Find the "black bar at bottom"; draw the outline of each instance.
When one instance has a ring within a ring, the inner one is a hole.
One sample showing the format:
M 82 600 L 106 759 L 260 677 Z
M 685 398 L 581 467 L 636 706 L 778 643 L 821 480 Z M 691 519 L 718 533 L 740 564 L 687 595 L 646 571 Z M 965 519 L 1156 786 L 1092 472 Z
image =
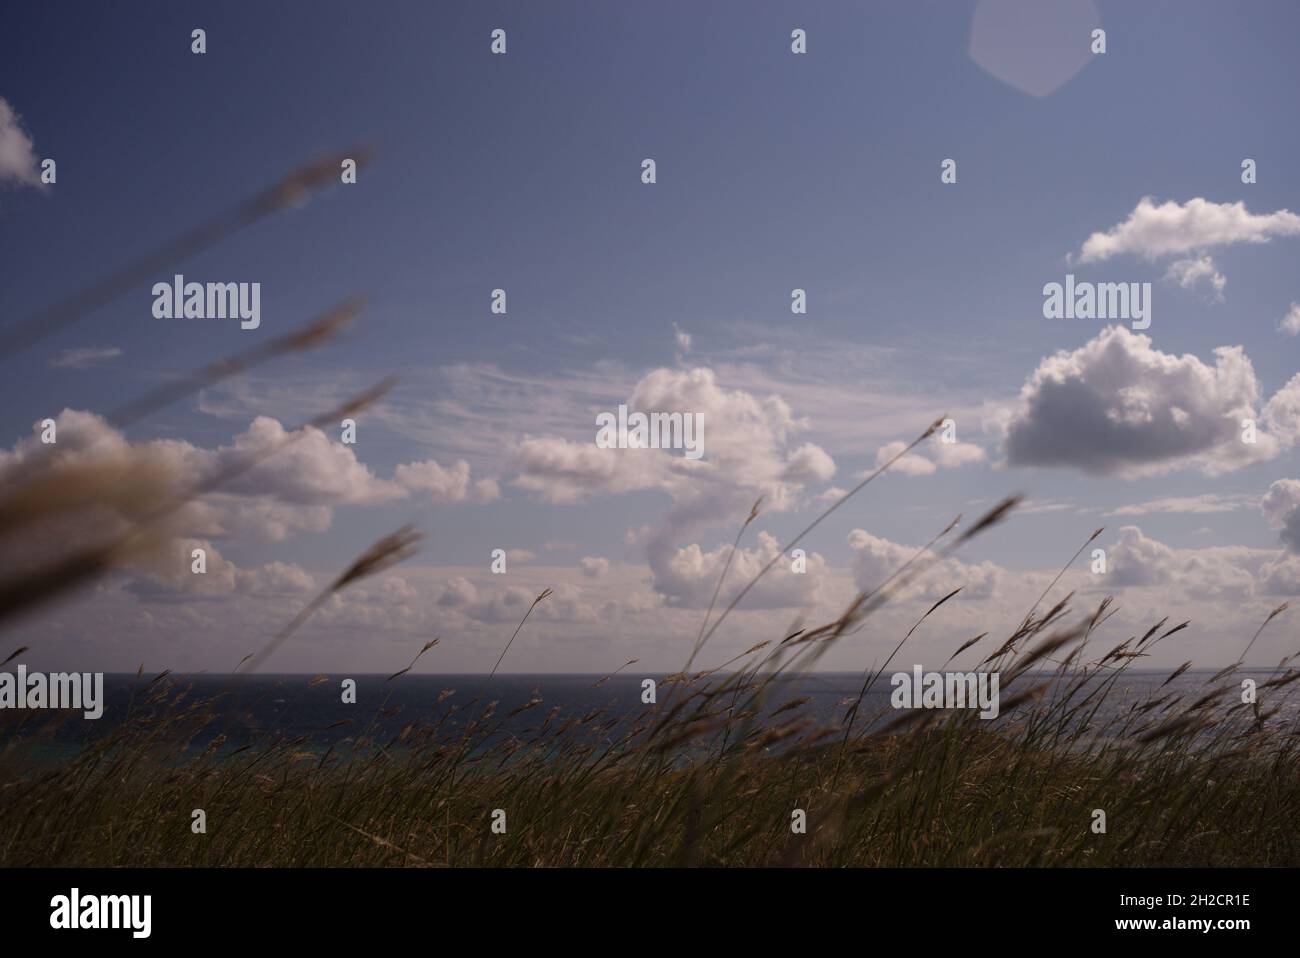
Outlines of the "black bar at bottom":
M 1224 945 L 1286 931 L 1293 917 L 1295 869 L 1032 870 L 1026 869 L 665 870 L 203 869 L 11 869 L 1 871 L 0 922 L 7 943 L 51 936 L 72 943 L 147 940 L 193 946 L 289 943 L 296 945 L 370 943 L 398 934 L 449 944 L 448 931 L 488 938 L 492 947 L 572 936 L 575 944 L 599 934 L 650 941 L 689 930 L 732 941 L 852 925 L 871 935 L 871 943 L 955 940 L 979 931 L 1009 942 L 1026 933 L 1045 933 L 1074 943 L 1119 938 L 1146 941 L 1201 939 Z

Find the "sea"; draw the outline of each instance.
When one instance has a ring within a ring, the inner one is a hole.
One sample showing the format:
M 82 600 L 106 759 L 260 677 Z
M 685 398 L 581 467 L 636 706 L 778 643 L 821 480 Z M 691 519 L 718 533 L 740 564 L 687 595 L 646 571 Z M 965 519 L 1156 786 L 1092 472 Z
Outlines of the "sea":
M 46 761 L 68 757 L 133 716 L 157 719 L 193 708 L 198 717 L 176 726 L 172 740 L 187 751 L 205 748 L 217 738 L 221 753 L 259 744 L 292 741 L 296 749 L 308 751 L 398 741 L 409 727 L 438 725 L 443 734 L 461 732 L 494 702 L 491 721 L 496 739 L 513 735 L 525 738 L 575 717 L 574 732 L 610 742 L 645 712 L 643 680 L 653 677 L 658 705 L 684 693 L 657 675 L 622 674 L 617 676 L 542 674 L 406 674 L 393 678 L 382 675 L 270 675 L 236 676 L 205 673 L 163 675 L 107 674 L 104 680 L 104 710 L 101 719 L 87 722 L 80 713 L 5 709 L 0 712 L 0 750 L 21 742 Z M 786 722 L 796 713 L 781 706 L 805 698 L 797 713 L 820 725 L 841 725 L 863 688 L 863 674 L 822 672 L 776 678 L 759 704 L 758 722 Z M 1124 670 L 1093 720 L 1100 727 L 1156 696 L 1177 693 L 1185 706 L 1208 692 L 1215 670 L 1188 670 L 1170 681 L 1171 670 Z M 856 730 L 868 730 L 893 720 L 899 713 L 890 707 L 890 673 L 879 677 L 863 699 L 853 723 Z M 1300 718 L 1300 681 L 1282 688 L 1259 690 L 1261 708 L 1281 707 L 1273 721 L 1296 723 Z M 1222 712 L 1241 701 L 1241 681 L 1248 678 L 1260 685 L 1276 672 L 1245 668 L 1212 686 L 1222 690 Z M 1049 696 L 1061 689 L 1064 678 L 1029 674 L 1000 694 L 1005 702 L 1018 690 L 1051 679 Z

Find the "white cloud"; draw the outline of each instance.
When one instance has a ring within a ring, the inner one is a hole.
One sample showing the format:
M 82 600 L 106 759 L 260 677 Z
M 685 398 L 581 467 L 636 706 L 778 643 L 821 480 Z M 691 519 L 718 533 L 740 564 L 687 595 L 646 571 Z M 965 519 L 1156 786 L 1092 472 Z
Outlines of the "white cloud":
M 119 357 L 123 354 L 123 349 L 116 347 L 83 347 L 63 350 L 59 355 L 50 360 L 49 364 L 51 368 L 58 368 L 81 369 L 103 364 Z
M 303 568 L 293 563 L 271 562 L 249 568 L 241 568 L 223 556 L 216 546 L 204 539 L 180 538 L 169 541 L 166 547 L 149 557 L 139 569 L 128 574 L 127 589 L 145 600 L 174 601 L 192 598 L 212 598 L 236 594 L 266 596 L 300 595 L 311 592 L 315 586 L 314 578 Z M 195 549 L 203 549 L 206 572 L 198 573 L 193 571 Z
M 23 128 L 19 117 L 5 99 L 0 98 L 0 183 L 7 181 L 19 184 L 38 187 L 42 186 L 38 166 L 38 158 L 34 152 L 32 138 Z
M 1099 585 L 1108 590 L 1115 587 L 1157 587 L 1177 590 L 1185 595 L 1241 601 L 1255 595 L 1255 570 L 1262 565 L 1264 553 L 1235 547 L 1196 549 L 1177 549 L 1145 536 L 1137 526 L 1124 526 L 1119 531 L 1119 539 L 1107 548 L 1108 571 Z
M 253 496 L 212 493 L 188 504 L 180 515 L 180 524 L 192 534 L 205 537 L 271 543 L 285 542 L 300 533 L 321 533 L 331 528 L 334 512 L 333 506 L 324 504 L 308 505 L 282 502 L 271 496 Z
M 674 322 L 674 338 L 678 351 L 683 355 L 690 352 L 692 348 L 692 338 L 689 333 L 681 329 Z
M 407 490 L 426 493 L 433 502 L 442 503 L 467 501 L 483 503 L 499 498 L 499 486 L 494 480 L 486 479 L 471 483 L 470 466 L 465 460 L 458 460 L 452 467 L 443 467 L 433 459 L 398 465 L 395 470 L 394 481 Z
M 798 484 L 827 481 L 834 476 L 836 469 L 833 459 L 822 449 L 811 443 L 805 443 L 790 453 L 786 466 L 781 475 L 784 481 Z
M 930 441 L 930 453 L 938 465 L 945 468 L 956 468 L 985 461 L 987 457 L 983 447 L 970 443 L 962 442 L 944 443 L 937 433 Z
M 1279 322 L 1279 330 L 1290 335 L 1300 335 L 1300 303 L 1292 302 L 1287 312 Z
M 1078 259 L 1083 263 L 1101 262 L 1123 253 L 1151 260 L 1202 252 L 1210 248 L 1241 244 L 1264 244 L 1273 238 L 1300 235 L 1300 217 L 1284 209 L 1264 214 L 1250 214 L 1243 202 L 1217 203 L 1198 197 L 1181 204 L 1173 200 L 1157 205 L 1152 197 L 1143 197 L 1126 220 L 1107 231 L 1092 233 L 1083 244 Z
M 791 448 L 790 439 L 808 425 L 794 417 L 788 405 L 779 396 L 758 397 L 744 391 L 720 389 L 711 369 L 699 368 L 683 371 L 657 369 L 638 381 L 627 403 L 629 410 L 644 412 L 683 412 L 702 416 L 704 458 L 688 461 L 680 451 L 644 449 L 600 449 L 595 444 L 595 416 L 591 416 L 591 439 L 582 442 L 555 438 L 528 439 L 518 444 L 514 484 L 551 502 L 575 502 L 592 495 L 655 489 L 666 492 L 679 504 L 726 502 L 732 509 L 742 502 L 746 508 L 760 494 L 765 496 L 764 509 L 781 510 L 789 508 L 805 483 L 832 477 L 835 463 L 820 447 L 807 443 Z
M 932 475 L 938 468 L 957 468 L 986 460 L 986 455 L 983 449 L 975 444 L 962 442 L 944 443 L 939 434 L 935 434 L 930 440 L 900 458 L 890 467 L 890 471 L 910 476 Z M 876 469 L 900 453 L 907 447 L 907 443 L 897 439 L 878 448 L 875 459 Z M 858 473 L 858 478 L 864 478 L 875 469 L 868 469 Z
M 318 429 L 307 427 L 291 434 L 275 419 L 260 415 L 229 445 L 209 452 L 177 441 L 174 446 L 200 472 L 209 474 L 257 461 L 248 471 L 222 488 L 228 492 L 247 495 L 270 495 L 284 502 L 306 505 L 371 504 L 403 498 L 407 493 L 400 485 L 377 477 L 357 459 L 352 446 L 333 441 Z
M 661 561 L 652 563 L 654 589 L 665 597 L 669 606 L 677 608 L 707 609 L 732 551 L 732 544 L 726 543 L 706 553 L 697 543 L 673 551 Z M 779 560 L 747 595 L 742 606 L 746 609 L 805 608 L 819 601 L 818 586 L 828 571 L 825 560 L 819 553 L 806 555 L 806 572 L 794 573 L 792 559 Z M 746 585 L 774 558 L 780 554 L 780 542 L 767 532 L 759 532 L 757 547 L 737 549 L 718 597 L 718 607 L 725 608 Z
M 574 563 L 524 566 L 507 576 L 491 576 L 484 565 L 457 567 L 410 564 L 358 583 L 328 601 L 303 632 L 278 652 L 271 669 L 302 672 L 397 671 L 432 636 L 444 641 L 420 662 L 418 670 L 448 673 L 489 671 L 531 602 L 548 586 L 557 591 L 536 608 L 501 666 L 505 672 L 609 672 L 633 657 L 650 673 L 680 669 L 698 634 L 702 616 L 697 587 L 685 582 L 681 608 L 667 604 L 644 565 L 613 561 L 606 575 L 592 581 Z M 119 589 L 111 582 L 29 622 L 26 629 L 42 668 L 134 669 L 142 660 L 148 669 L 228 669 L 282 627 L 313 590 L 290 597 L 236 589 L 221 601 L 156 593 L 143 601 L 139 584 Z M 1216 667 L 1234 659 L 1244 644 L 1242 622 L 1258 623 L 1279 602 L 1271 590 L 1295 589 L 1300 562 L 1276 550 L 1221 549 L 1181 550 L 1205 559 L 1215 555 L 1256 576 L 1255 597 L 1247 602 L 1197 595 L 1174 582 L 1120 592 L 1119 611 L 1097 635 L 1097 653 L 1132 634 L 1141 634 L 1165 612 L 1194 620 L 1176 643 L 1162 644 L 1145 664 L 1173 667 L 1185 659 Z M 962 658 L 973 665 L 1016 627 L 1059 569 L 1054 565 L 1043 569 L 1000 570 L 990 598 L 962 602 L 964 595 L 981 593 L 980 576 L 929 621 L 929 627 L 909 645 L 914 661 L 936 667 L 966 639 L 986 630 L 990 635 Z M 701 656 L 700 667 L 719 665 L 762 639 L 780 640 L 793 626 L 822 624 L 841 613 L 858 588 L 848 568 L 818 568 L 815 608 L 782 604 L 801 594 L 781 561 L 769 576 L 782 575 L 775 594 L 758 589 L 764 608 L 741 604 Z M 944 574 L 871 614 L 870 625 L 829 650 L 820 667 L 848 671 L 885 656 L 934 599 L 963 583 L 961 576 Z M 1070 621 L 1092 610 L 1110 584 L 1079 563 L 1058 583 L 1048 603 L 1076 591 Z M 1267 665 L 1295 649 L 1287 627 L 1268 630 L 1252 652 L 1252 662 Z M 716 547 L 696 573 L 685 563 L 684 572 L 712 586 L 725 550 Z M 317 585 L 330 580 L 338 569 L 315 570 Z M 247 590 L 264 587 L 244 576 Z M 110 645 L 96 639 L 106 633 L 115 636 Z
M 916 452 L 912 452 L 902 456 L 891 466 L 891 470 L 904 475 L 913 476 L 930 475 L 938 469 L 935 463 Z M 876 464 L 877 468 L 906 449 L 907 443 L 902 441 L 893 441 L 880 447 L 876 454 Z M 863 478 L 875 470 L 871 468 L 858 475 Z
M 454 608 L 466 606 L 474 602 L 477 597 L 477 589 L 468 579 L 462 576 L 457 576 L 448 580 L 435 600 L 438 605 Z
M 1300 444 L 1300 373 L 1296 375 L 1270 398 L 1263 411 L 1263 420 L 1268 431 L 1288 447 Z
M 832 486 L 823 491 L 816 497 L 816 501 L 821 504 L 828 505 L 837 501 L 847 494 L 848 490 L 843 488 Z
M 1297 381 L 1294 411 L 1287 395 L 1278 394 L 1267 408 L 1254 444 L 1242 442 L 1242 419 L 1255 419 L 1261 389 L 1249 360 L 1240 346 L 1216 347 L 1213 367 L 1193 355 L 1174 356 L 1155 349 L 1150 338 L 1117 326 L 1107 328 L 1077 350 L 1060 352 L 1043 359 L 1022 388 L 1019 404 L 1006 422 L 1005 451 L 1011 465 L 1074 467 L 1092 474 L 1145 475 L 1192 466 L 1214 475 L 1272 458 L 1289 439 L 1288 418 L 1300 410 L 1300 376 Z
M 1072 500 L 1046 500 L 1032 499 L 1017 506 L 1017 513 L 1024 515 L 1031 515 L 1051 513 L 1070 512 L 1081 514 L 1090 511 Z M 987 506 L 991 504 L 986 500 L 977 500 L 975 504 Z
M 323 532 L 330 527 L 336 507 L 379 504 L 407 498 L 413 490 L 428 491 L 449 501 L 494 498 L 496 485 L 489 480 L 470 485 L 468 467 L 463 462 L 446 471 L 431 460 L 397 467 L 399 482 L 378 477 L 356 457 L 355 447 L 333 441 L 318 429 L 306 428 L 290 434 L 277 420 L 259 416 L 227 445 L 206 450 L 184 440 L 158 439 L 133 444 L 97 414 L 65 408 L 55 419 L 57 441 L 51 460 L 35 432 L 8 450 L 0 450 L 0 478 L 16 483 L 43 462 L 58 472 L 91 467 L 100 478 L 91 500 L 116 512 L 118 521 L 151 509 L 175 496 L 226 474 L 235 477 L 188 503 L 170 518 L 173 535 L 213 539 L 244 539 L 266 543 L 281 542 L 300 532 Z M 74 538 L 85 542 L 89 531 Z M 105 533 L 101 521 L 94 531 Z
M 518 624 L 542 590 L 534 585 L 493 583 L 477 585 L 465 576 L 457 576 L 442 583 L 434 592 L 434 605 L 454 616 L 453 623 Z M 597 605 L 583 601 L 582 592 L 573 583 L 555 582 L 552 577 L 553 593 L 536 607 L 530 616 L 530 622 L 596 623 L 601 618 Z M 354 604 L 365 605 L 370 601 L 365 591 L 359 591 L 359 603 L 350 594 L 343 599 L 354 599 Z
M 1300 480 L 1292 479 L 1280 479 L 1271 484 L 1261 502 L 1261 507 L 1267 521 L 1279 530 L 1279 536 L 1284 546 L 1291 552 L 1300 554 Z
M 583 575 L 589 578 L 599 578 L 605 575 L 609 571 L 610 563 L 608 558 L 585 556 L 580 559 L 579 564 Z
M 1175 280 L 1183 289 L 1193 289 L 1203 281 L 1207 282 L 1214 291 L 1216 300 L 1222 301 L 1227 279 L 1217 268 L 1212 258 L 1207 253 L 1203 255 L 1176 260 L 1170 266 L 1166 274 L 1167 279 Z
M 1255 497 L 1245 494 L 1235 495 L 1207 493 L 1196 496 L 1186 497 L 1166 497 L 1116 508 L 1103 514 L 1107 516 L 1120 516 L 1143 515 L 1159 513 L 1168 514 L 1204 514 L 1232 512 L 1256 504 Z
M 647 449 L 603 449 L 595 446 L 594 414 L 590 440 L 578 442 L 558 438 L 528 439 L 518 446 L 514 484 L 552 503 L 576 502 L 592 495 L 656 489 L 668 495 L 673 503 L 663 522 L 634 541 L 644 542 L 657 582 L 675 581 L 673 568 L 682 562 L 675 547 L 718 523 L 740 523 L 760 496 L 763 511 L 785 512 L 799 504 L 808 483 L 830 480 L 836 467 L 827 452 L 812 443 L 793 444 L 796 436 L 810 425 L 795 417 L 782 397 L 720 388 L 711 368 L 686 370 L 655 369 L 635 384 L 627 403 L 630 411 L 698 414 L 703 420 L 703 459 L 687 460 L 679 451 Z M 674 585 L 673 595 L 683 591 Z
M 517 448 L 514 466 L 517 473 L 512 484 L 551 503 L 560 504 L 579 502 L 593 495 L 623 493 L 643 489 L 660 488 L 669 484 L 671 473 L 666 452 L 647 449 L 612 450 L 598 448 L 593 441 L 586 443 L 557 438 L 523 440 Z M 689 468 L 689 461 L 683 460 L 677 468 Z
M 971 564 L 952 557 L 941 560 L 894 597 L 901 599 L 922 597 L 933 601 L 960 587 L 962 599 L 988 599 L 993 598 L 1005 571 L 993 562 Z M 901 544 L 869 533 L 861 529 L 853 529 L 848 536 L 848 543 L 853 552 L 851 566 L 858 588 L 865 592 L 874 592 L 917 554 L 918 547 Z
M 1300 597 L 1300 556 L 1288 555 L 1273 561 L 1267 562 L 1261 567 L 1257 583 L 1259 592 L 1265 595 Z

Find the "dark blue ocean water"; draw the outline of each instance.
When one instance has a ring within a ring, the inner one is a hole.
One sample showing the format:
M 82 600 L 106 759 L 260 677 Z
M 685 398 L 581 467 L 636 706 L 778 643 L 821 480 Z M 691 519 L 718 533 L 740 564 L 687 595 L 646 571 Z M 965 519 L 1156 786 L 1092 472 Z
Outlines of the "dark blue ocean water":
M 491 723 L 498 738 L 535 735 L 544 724 L 553 731 L 567 719 L 587 719 L 575 725 L 580 735 L 610 741 L 644 712 L 641 675 L 620 675 L 603 682 L 597 675 L 450 675 L 407 674 L 391 680 L 377 675 L 335 676 L 324 679 L 303 675 L 233 676 L 208 674 L 152 676 L 105 675 L 105 707 L 102 719 L 87 722 L 78 713 L 17 710 L 0 711 L 0 742 L 11 743 L 17 736 L 52 758 L 69 754 L 88 741 L 111 731 L 130 716 L 157 721 L 167 714 L 190 716 L 183 722 L 169 724 L 160 745 L 202 748 L 220 734 L 223 752 L 245 745 L 292 741 L 305 750 L 394 741 L 407 726 L 437 726 L 443 735 L 458 735 L 495 701 Z M 819 724 L 839 725 L 862 688 L 863 676 L 857 673 L 818 673 L 778 679 L 760 705 L 760 722 L 792 699 L 808 698 L 798 712 Z M 1098 724 L 1124 714 L 1153 695 L 1178 691 L 1190 702 L 1205 692 L 1213 671 L 1189 671 L 1162 688 L 1170 672 L 1129 670 L 1119 680 L 1098 717 Z M 898 716 L 889 706 L 889 674 L 881 677 L 863 701 L 854 726 L 861 730 Z M 1263 680 L 1270 672 L 1244 669 L 1237 677 L 1217 684 L 1225 690 L 1223 708 L 1238 702 L 1241 677 Z M 1297 716 L 1296 684 L 1276 693 L 1272 705 L 1286 697 L 1282 720 Z M 344 677 L 356 681 L 356 704 L 344 703 L 341 690 Z M 658 685 L 658 704 L 668 702 L 672 686 Z M 1020 680 L 1022 687 L 1037 680 L 1028 675 Z M 778 721 L 791 719 L 792 712 L 781 712 Z

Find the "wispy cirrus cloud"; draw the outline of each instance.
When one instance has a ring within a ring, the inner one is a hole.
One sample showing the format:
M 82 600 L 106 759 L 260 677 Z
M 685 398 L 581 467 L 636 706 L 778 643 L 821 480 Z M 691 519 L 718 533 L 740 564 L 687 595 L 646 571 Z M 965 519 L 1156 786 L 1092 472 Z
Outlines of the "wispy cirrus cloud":
M 118 347 L 81 347 L 64 350 L 49 361 L 50 368 L 73 369 L 83 369 L 106 364 L 123 355 L 123 350 Z
M 1258 503 L 1258 496 L 1249 494 L 1228 494 L 1207 493 L 1188 497 L 1166 497 L 1114 508 L 1102 514 L 1109 517 L 1131 516 L 1155 514 L 1205 514 L 1226 513 L 1248 508 L 1254 508 Z

